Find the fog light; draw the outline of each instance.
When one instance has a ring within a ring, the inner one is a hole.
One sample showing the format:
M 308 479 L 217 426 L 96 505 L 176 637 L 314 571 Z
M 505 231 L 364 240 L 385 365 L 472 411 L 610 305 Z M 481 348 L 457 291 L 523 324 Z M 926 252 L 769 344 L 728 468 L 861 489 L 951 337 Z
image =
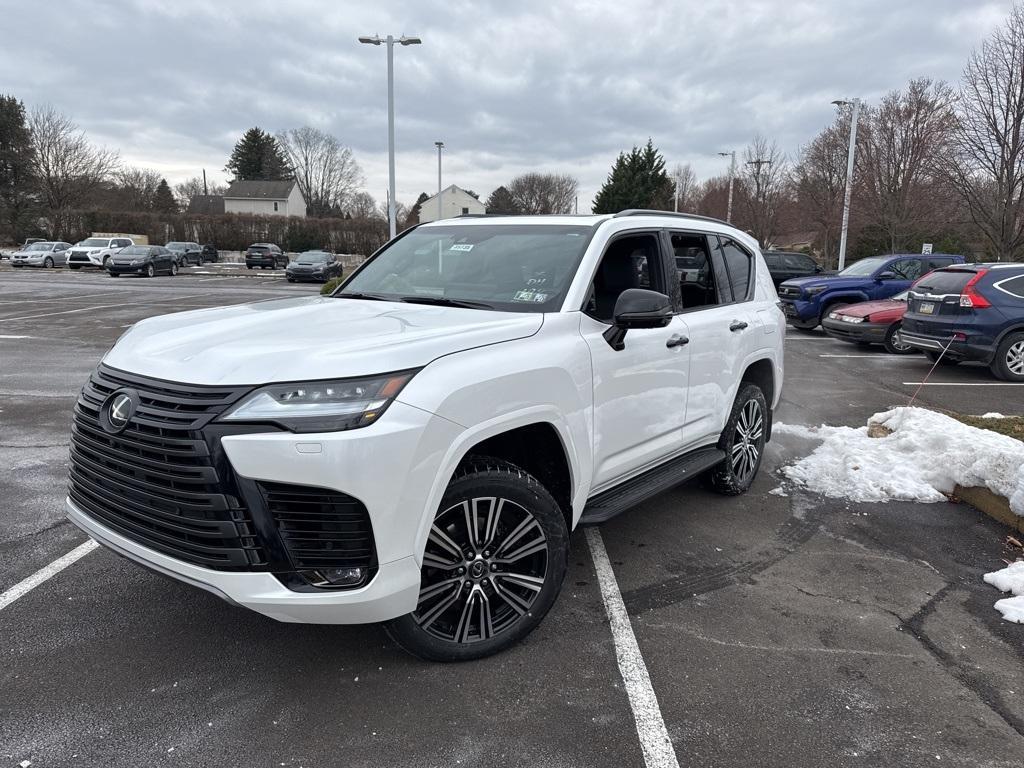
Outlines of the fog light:
M 314 571 L 307 571 L 302 573 L 312 585 L 320 587 L 347 587 L 358 586 L 365 580 L 366 570 L 361 567 L 349 567 L 347 568 L 337 568 L 321 569 Z

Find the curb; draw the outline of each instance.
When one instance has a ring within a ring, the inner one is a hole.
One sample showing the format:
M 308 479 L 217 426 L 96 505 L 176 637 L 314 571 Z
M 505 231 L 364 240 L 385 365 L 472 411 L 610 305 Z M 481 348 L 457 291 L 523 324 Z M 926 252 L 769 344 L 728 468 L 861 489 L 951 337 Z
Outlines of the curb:
M 954 495 L 990 517 L 1019 532 L 1024 533 L 1024 517 L 1017 515 L 1010 509 L 1008 499 L 993 493 L 989 489 L 982 487 L 964 487 L 957 485 L 954 490 Z

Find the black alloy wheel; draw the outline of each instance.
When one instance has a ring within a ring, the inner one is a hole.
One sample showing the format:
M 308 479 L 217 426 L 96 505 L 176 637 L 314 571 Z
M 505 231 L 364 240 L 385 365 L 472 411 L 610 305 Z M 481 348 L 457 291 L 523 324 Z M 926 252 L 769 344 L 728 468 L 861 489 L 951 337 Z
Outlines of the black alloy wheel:
M 495 459 L 477 458 L 467 461 L 453 477 L 431 527 L 422 562 L 420 592 L 416 610 L 387 624 L 388 632 L 402 648 L 424 659 L 439 661 L 461 661 L 484 657 L 509 647 L 528 634 L 542 619 L 558 595 L 567 567 L 568 535 L 562 510 L 540 482 L 513 464 Z

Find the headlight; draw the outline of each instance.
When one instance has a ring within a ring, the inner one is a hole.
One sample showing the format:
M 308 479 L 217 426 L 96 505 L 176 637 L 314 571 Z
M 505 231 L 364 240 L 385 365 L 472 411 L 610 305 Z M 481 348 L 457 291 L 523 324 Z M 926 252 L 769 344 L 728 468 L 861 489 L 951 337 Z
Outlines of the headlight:
M 865 318 L 856 316 L 842 315 L 841 318 L 842 321 L 848 323 L 861 323 L 865 321 Z
M 134 259 L 130 262 L 132 266 L 136 265 L 140 265 L 144 262 L 143 261 L 142 259 Z
M 302 433 L 349 430 L 369 425 L 377 420 L 417 371 L 403 371 L 372 377 L 269 385 L 252 392 L 221 419 L 226 421 L 275 423 L 293 432 Z
M 822 285 L 820 286 L 816 286 L 805 288 L 805 293 L 809 296 L 814 296 L 824 292 L 828 286 Z

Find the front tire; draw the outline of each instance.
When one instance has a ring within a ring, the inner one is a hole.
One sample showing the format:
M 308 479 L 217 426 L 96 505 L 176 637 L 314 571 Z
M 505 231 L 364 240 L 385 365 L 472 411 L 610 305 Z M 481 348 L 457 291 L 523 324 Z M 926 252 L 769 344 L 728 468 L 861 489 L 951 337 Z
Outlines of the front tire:
M 54 260 L 50 257 L 46 257 L 43 264 L 44 268 L 49 269 L 54 268 Z
M 789 323 L 795 328 L 802 331 L 810 331 L 816 328 L 819 324 L 818 319 L 802 320 L 795 318 L 790 318 Z
M 169 272 L 171 276 L 175 276 L 179 273 L 179 268 L 177 264 L 172 261 L 171 266 Z
M 153 265 L 149 264 L 146 269 L 145 274 L 146 278 L 153 278 L 155 275 L 155 269 Z
M 996 377 L 1005 381 L 1016 382 L 1024 382 L 1024 332 L 1016 332 L 1008 335 L 1000 344 L 990 367 L 992 372 Z
M 724 462 L 711 472 L 709 479 L 713 489 L 724 495 L 738 495 L 746 492 L 753 482 L 762 461 L 767 432 L 768 409 L 762 390 L 752 383 L 742 386 L 736 398 L 729 418 L 717 446 L 727 454 Z
M 887 331 L 883 341 L 883 345 L 886 351 L 891 354 L 908 354 L 915 353 L 917 350 L 913 347 L 901 341 L 899 334 L 902 324 L 897 322 L 891 325 Z
M 425 660 L 445 662 L 464 661 L 486 657 L 514 645 L 537 626 L 554 603 L 567 570 L 568 532 L 561 508 L 541 483 L 512 463 L 481 457 L 468 459 L 453 475 L 434 520 L 424 554 L 419 601 L 416 610 L 385 625 L 388 633 L 401 648 Z

